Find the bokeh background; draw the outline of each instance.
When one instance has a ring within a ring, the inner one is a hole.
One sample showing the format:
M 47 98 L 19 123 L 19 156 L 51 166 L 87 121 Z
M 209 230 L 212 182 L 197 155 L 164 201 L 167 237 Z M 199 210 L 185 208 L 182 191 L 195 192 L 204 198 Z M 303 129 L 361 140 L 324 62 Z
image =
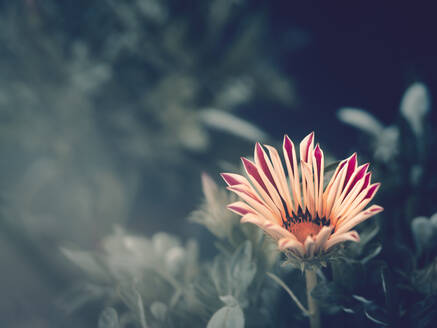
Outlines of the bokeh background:
M 343 157 L 358 149 L 365 153 L 367 140 L 361 132 L 339 120 L 338 109 L 345 107 L 364 108 L 387 126 L 399 119 L 399 105 L 406 88 L 416 81 L 427 86 L 432 99 L 437 90 L 437 48 L 435 44 L 437 25 L 432 8 L 409 2 L 370 3 L 363 1 L 269 1 L 228 0 L 194 1 L 157 0 L 64 0 L 1 0 L 0 5 L 0 290 L 0 315 L 3 327 L 93 327 L 98 317 L 97 308 L 72 314 L 62 308 L 60 301 L 80 274 L 59 251 L 60 245 L 92 249 L 117 225 L 147 236 L 159 231 L 175 233 L 183 238 L 194 237 L 203 245 L 201 255 L 206 257 L 214 249 L 208 242 L 210 235 L 202 228 L 185 220 L 201 201 L 200 173 L 205 171 L 218 181 L 218 172 L 237 166 L 239 157 L 251 153 L 253 142 L 258 140 L 278 145 L 284 133 L 297 141 L 313 130 L 321 144 L 334 157 Z M 437 209 L 429 200 L 416 215 L 431 216 Z M 431 110 L 428 120 L 436 123 L 436 112 Z

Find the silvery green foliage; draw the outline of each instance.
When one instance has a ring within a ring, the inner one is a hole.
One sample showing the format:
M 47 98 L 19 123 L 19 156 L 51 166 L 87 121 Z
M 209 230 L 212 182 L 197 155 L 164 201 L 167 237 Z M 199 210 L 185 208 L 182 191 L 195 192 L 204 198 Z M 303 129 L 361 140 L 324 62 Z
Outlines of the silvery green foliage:
M 241 119 L 230 113 L 225 112 L 214 108 L 209 108 L 211 109 L 206 109 L 201 112 L 200 115 L 201 120 L 208 126 L 215 129 L 228 133 L 253 142 L 257 142 L 260 140 L 267 140 L 267 136 L 264 131 L 246 121 Z
M 416 288 L 416 290 L 423 294 L 436 297 L 437 293 L 437 260 L 435 257 L 431 262 L 421 269 L 416 270 L 411 277 L 411 281 L 412 285 Z
M 121 302 L 127 306 L 129 311 L 121 315 L 120 322 L 130 322 L 139 323 L 141 328 L 147 326 L 146 318 L 150 316 L 152 322 L 165 320 L 166 305 L 159 301 L 164 301 L 170 305 L 178 302 L 183 292 L 184 287 L 191 284 L 197 272 L 197 244 L 193 241 L 188 241 L 185 246 L 175 237 L 162 233 L 157 233 L 150 239 L 127 234 L 118 227 L 115 232 L 103 240 L 101 249 L 95 252 L 74 251 L 69 249 L 61 249 L 65 256 L 83 270 L 89 283 L 102 292 L 90 294 L 86 288 L 81 291 L 88 295 L 90 300 L 98 298 L 106 298 L 115 305 Z M 87 298 L 78 301 L 71 299 L 65 300 L 66 306 L 70 305 L 70 310 L 75 310 L 74 306 L 79 307 L 85 305 Z
M 424 131 L 424 121 L 426 117 L 430 110 L 431 103 L 428 88 L 422 83 L 414 83 L 407 89 L 402 99 L 400 107 L 400 112 L 410 125 L 415 134 L 420 137 Z
M 437 212 L 429 218 L 421 216 L 413 219 L 411 223 L 411 228 L 416 246 L 417 253 L 420 254 L 427 251 L 431 252 L 436 249 L 437 243 Z
M 337 114 L 340 120 L 361 130 L 370 136 L 374 159 L 387 164 L 399 157 L 399 149 L 411 146 L 405 144 L 405 140 L 401 138 L 401 130 L 402 128 L 400 124 L 393 124 L 386 126 L 370 113 L 362 109 L 350 108 L 340 108 Z M 426 143 L 423 139 L 424 133 L 427 129 L 428 124 L 425 120 L 431 109 L 431 104 L 430 95 L 427 87 L 422 83 L 416 82 L 407 88 L 400 103 L 399 113 L 407 122 L 410 129 L 416 137 L 415 146 L 418 158 L 422 159 L 425 151 Z M 413 166 L 410 173 L 412 181 L 418 181 L 421 174 L 419 166 Z
M 238 108 L 252 102 L 255 97 L 285 104 L 292 103 L 293 90 L 287 77 L 260 54 L 269 49 L 264 46 L 265 14 L 256 10 L 244 16 L 248 19 L 234 35 L 229 35 L 229 25 L 238 21 L 249 5 L 244 1 L 198 1 L 192 4 L 199 10 L 190 10 L 190 14 L 176 19 L 178 4 L 172 1 L 136 0 L 126 2 L 107 0 L 85 6 L 89 15 L 79 15 L 74 23 L 82 27 L 74 38 L 64 24 L 57 25 L 57 17 L 67 17 L 63 11 L 68 9 L 64 3 L 51 0 L 10 2 L 3 7 L 0 23 L 0 40 L 8 51 L 2 69 L 5 78 L 0 81 L 1 144 L 4 156 L 9 158 L 0 171 L 8 173 L 2 178 L 3 190 L 8 190 L 6 201 L 13 213 L 30 231 L 49 239 L 72 239 L 82 245 L 90 245 L 92 238 L 104 236 L 108 231 L 80 230 L 83 225 L 96 227 L 110 226 L 128 216 L 141 179 L 158 184 L 156 192 L 169 193 L 175 183 L 194 181 L 189 174 L 173 175 L 174 170 L 157 169 L 157 162 L 173 168 L 182 168 L 194 175 L 191 154 L 208 151 L 211 127 L 227 131 L 238 137 L 262 140 L 266 135 L 246 121 L 233 119 Z M 206 27 L 200 39 L 192 40 L 192 30 L 204 18 Z M 226 48 L 210 42 L 225 36 L 228 41 Z M 52 24 L 56 33 L 46 34 L 46 24 Z M 40 190 L 47 190 L 50 197 L 44 198 Z M 90 225 L 90 219 L 106 223 Z M 233 130 L 223 128 L 233 121 Z M 102 29 L 101 23 L 113 22 Z
M 83 292 L 99 290 L 88 294 L 89 299 L 76 292 L 77 299 L 71 298 L 66 302 L 71 304 L 70 308 L 85 306 L 87 300 L 102 298 L 105 303 L 118 308 L 123 304 L 127 309 L 118 313 L 120 326 L 130 324 L 136 327 L 231 327 L 262 327 L 273 323 L 272 311 L 276 301 L 278 288 L 265 275 L 266 271 L 274 270 L 278 260 L 277 252 L 271 243 L 257 227 L 240 224 L 238 218 L 226 210 L 225 206 L 229 199 L 226 193 L 214 183 L 210 177 L 204 175 L 203 180 L 206 203 L 195 215 L 197 222 L 204 224 L 218 239 L 217 244 L 219 252 L 213 259 L 199 263 L 197 256 L 197 244 L 192 241 L 182 244 L 176 237 L 163 233 L 158 233 L 149 238 L 129 235 L 119 228 L 112 234 L 102 240 L 100 249 L 90 252 L 62 249 L 63 254 L 86 273 L 87 286 L 95 286 L 91 288 L 83 288 Z M 116 321 L 114 311 L 106 309 L 102 314 L 100 321 L 108 325 Z M 218 224 L 221 216 L 223 225 Z
M 353 108 L 341 108 L 337 113 L 340 120 L 361 130 L 371 137 L 374 158 L 380 161 L 387 163 L 397 155 L 399 150 L 399 129 L 395 126 L 391 125 L 386 127 L 374 116 L 365 110 Z
M 368 253 L 357 262 L 333 268 L 334 283 L 318 286 L 321 297 L 340 305 L 332 308 L 334 312 L 343 310 L 348 313 L 356 313 L 360 308 L 368 319 L 378 325 L 398 326 L 408 317 L 415 324 L 425 327 L 431 322 L 435 321 L 435 313 L 429 306 L 435 303 L 427 301 L 437 293 L 436 283 L 437 219 L 436 213 L 430 218 L 423 216 L 435 212 L 435 202 L 434 198 L 436 183 L 434 170 L 435 164 L 435 138 L 429 118 L 431 107 L 430 90 L 422 83 L 414 83 L 406 89 L 400 104 L 399 115 L 396 121 L 387 127 L 372 115 L 362 110 L 352 109 L 341 109 L 338 113 L 339 118 L 344 122 L 358 128 L 370 136 L 369 150 L 372 164 L 376 166 L 382 186 L 378 199 L 385 209 L 381 216 L 381 245 L 369 242 Z M 372 283 L 376 289 L 382 288 L 384 299 L 377 301 L 374 295 L 370 297 L 366 296 L 366 291 Z M 344 298 L 345 293 L 356 294 L 355 301 L 351 302 Z M 397 289 L 403 283 L 409 291 L 404 294 Z M 411 297 L 416 297 L 418 301 L 417 306 L 410 306 Z M 352 290 L 345 286 L 356 286 Z M 397 256 L 403 260 L 396 262 Z M 373 274 L 373 279 L 369 279 L 369 274 Z M 382 245 L 385 252 L 380 252 Z
M 351 108 L 345 107 L 338 110 L 337 114 L 339 119 L 344 122 L 357 128 L 376 138 L 381 134 L 384 129 L 384 125 L 376 118 L 371 114 L 363 109 Z
M 339 245 L 330 259 L 330 266 L 333 273 L 333 279 L 332 284 L 348 288 L 352 291 L 356 285 L 362 283 L 356 279 L 357 273 L 362 274 L 366 265 L 380 254 L 382 247 L 380 243 L 374 240 L 380 230 L 378 224 L 370 224 L 367 227 L 360 231 L 360 243 L 350 243 L 347 245 Z M 334 301 L 330 306 L 331 306 L 338 310 L 336 303 Z M 352 297 L 346 293 L 342 297 L 346 299 Z M 323 289 L 323 284 L 317 288 Z
M 202 185 L 204 196 L 204 201 L 198 210 L 194 211 L 190 216 L 190 220 L 204 226 L 214 235 L 218 238 L 216 244 L 223 252 L 230 252 L 238 248 L 241 244 L 247 240 L 251 241 L 253 249 L 258 259 L 265 261 L 267 271 L 277 260 L 278 254 L 275 243 L 266 237 L 262 230 L 251 224 L 240 224 L 240 217 L 226 209 L 227 205 L 235 201 L 237 196 L 219 187 L 210 176 L 204 173 L 202 176 Z
M 98 323 L 98 328 L 120 328 L 120 325 L 118 315 L 115 309 L 109 307 L 104 310 L 101 314 Z
M 53 294 L 51 277 L 57 277 L 65 283 L 70 274 L 53 246 L 62 240 L 88 247 L 110 232 L 110 226 L 138 217 L 138 202 L 148 209 L 154 200 L 140 188 L 144 185 L 154 185 L 153 193 L 170 203 L 180 195 L 174 186 L 185 186 L 188 196 L 197 191 L 198 158 L 192 157 L 210 151 L 211 128 L 233 133 L 231 139 L 263 139 L 266 135 L 243 119 L 236 122 L 232 131 L 223 128 L 233 118 L 238 116 L 238 109 L 258 100 L 289 105 L 293 103 L 293 88 L 288 77 L 273 64 L 270 48 L 265 46 L 267 23 L 265 13 L 243 1 L 194 1 L 191 5 L 194 9 L 181 14 L 178 1 L 137 0 L 125 1 L 74 2 L 75 15 L 68 2 L 52 0 L 42 1 L 3 1 L 0 17 L 0 40 L 4 50 L 0 64 L 2 75 L 0 79 L 0 144 L 4 161 L 0 162 L 2 211 L 6 211 L 5 222 L 20 233 L 16 243 L 29 243 L 29 250 L 16 262 L 37 263 L 25 271 L 25 281 L 34 280 L 34 285 L 39 286 L 41 280 L 46 279 L 48 293 Z M 218 150 L 207 154 L 212 163 L 220 156 Z M 201 34 L 197 33 L 199 24 L 206 25 Z M 215 41 L 226 38 L 226 46 Z M 41 273 L 42 263 L 49 274 Z
M 269 279 L 266 280 L 266 272 L 274 269 L 278 262 L 278 253 L 275 243 L 267 238 L 261 229 L 251 224 L 239 224 L 239 217 L 226 209 L 226 205 L 234 201 L 234 195 L 227 193 L 208 176 L 203 174 L 202 181 L 205 200 L 200 209 L 191 214 L 191 219 L 205 226 L 214 235 L 218 238 L 216 245 L 221 252 L 214 259 L 212 264 L 208 270 L 213 286 L 203 284 L 202 289 L 208 290 L 217 297 L 214 304 L 215 314 L 210 320 L 209 324 L 218 324 L 221 320 L 225 320 L 222 324 L 226 327 L 227 319 L 242 323 L 239 308 L 243 309 L 246 325 L 253 327 L 261 327 L 272 323 L 271 311 L 276 301 L 277 286 Z M 219 299 L 227 304 L 224 306 L 217 303 Z M 210 303 L 205 297 L 204 303 Z M 225 300 L 232 300 L 231 304 Z M 228 318 L 228 313 L 233 318 Z
M 150 239 L 127 234 L 120 228 L 116 228 L 113 234 L 108 236 L 102 240 L 100 251 L 94 253 L 82 251 L 74 251 L 63 247 L 62 251 L 66 257 L 87 273 L 89 277 L 95 281 L 104 282 L 112 281 L 123 282 L 137 282 L 142 279 L 145 271 L 150 270 L 165 274 L 168 280 L 176 279 L 176 277 L 180 277 L 183 281 L 188 282 L 192 278 L 197 267 L 197 259 L 198 247 L 195 241 L 189 240 L 185 246 L 175 237 L 165 233 L 157 233 Z
M 229 193 L 224 190 L 220 190 L 219 188 L 209 175 L 203 173 L 201 178 L 202 180 L 202 188 L 204 196 L 204 202 L 199 209 L 193 212 L 190 217 L 191 221 L 204 225 L 208 230 L 218 238 L 222 239 L 230 236 L 235 226 L 239 224 L 238 220 L 232 212 L 223 210 L 223 204 L 225 207 L 230 198 Z
M 252 251 L 252 247 L 251 242 L 247 241 L 240 245 L 237 249 L 230 257 L 226 256 L 218 256 L 214 262 L 211 271 L 211 276 L 219 297 L 223 297 L 230 295 L 232 299 L 240 303 L 244 306 L 247 306 L 247 290 L 254 280 L 257 269 L 256 263 L 254 261 Z
M 207 328 L 244 328 L 244 315 L 242 310 L 237 301 L 231 296 L 224 296 L 220 299 L 226 304 L 222 308 L 215 312 L 208 323 Z

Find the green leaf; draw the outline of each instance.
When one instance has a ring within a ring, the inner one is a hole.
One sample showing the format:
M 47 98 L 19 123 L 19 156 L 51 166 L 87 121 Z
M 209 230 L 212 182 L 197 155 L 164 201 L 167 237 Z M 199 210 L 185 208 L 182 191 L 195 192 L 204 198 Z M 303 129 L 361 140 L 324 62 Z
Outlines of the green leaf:
M 223 296 L 220 296 L 220 300 L 228 306 L 236 306 L 238 305 L 238 301 L 231 295 L 227 295 Z
M 145 316 L 144 307 L 141 295 L 133 285 L 128 286 L 122 286 L 119 290 L 119 294 L 124 303 L 135 313 L 140 324 L 142 328 L 147 328 L 146 318 Z
M 109 307 L 104 309 L 99 318 L 98 324 L 98 328 L 119 328 L 120 326 L 118 315 L 115 309 L 111 307 Z
M 231 281 L 230 276 L 228 264 L 224 255 L 219 255 L 215 257 L 211 270 L 211 277 L 217 291 L 218 295 L 224 295 L 230 293 L 230 289 L 227 282 Z
M 243 312 L 238 304 L 231 306 L 226 305 L 213 314 L 213 315 L 208 323 L 207 328 L 244 328 L 244 316 Z
M 432 241 L 435 234 L 434 231 L 434 226 L 432 222 L 428 218 L 424 217 L 417 217 L 411 222 L 411 227 L 418 252 L 420 253 L 423 249 L 425 249 L 429 247 Z
M 109 278 L 107 272 L 103 268 L 97 260 L 91 253 L 83 251 L 77 251 L 64 248 L 61 248 L 61 251 L 64 255 L 67 258 L 81 269 L 91 277 L 100 281 L 105 281 Z
M 361 263 L 364 264 L 365 264 L 369 261 L 377 256 L 382 250 L 382 245 L 381 245 L 378 243 L 373 246 L 373 247 L 366 256 L 362 259 L 361 258 Z
M 150 311 L 154 317 L 155 318 L 160 321 L 164 321 L 166 317 L 166 315 L 168 311 L 168 306 L 161 302 L 153 302 L 150 307 Z
M 256 263 L 252 259 L 252 245 L 250 241 L 245 241 L 235 252 L 232 257 L 230 263 L 230 269 L 231 277 L 235 290 L 245 291 L 254 279 L 257 270 Z
M 348 312 L 350 309 L 345 308 L 346 301 L 345 292 L 339 285 L 333 282 L 323 281 L 322 279 L 316 286 L 313 290 L 312 295 L 318 302 L 321 307 L 326 312 L 330 314 L 334 314 L 342 310 Z

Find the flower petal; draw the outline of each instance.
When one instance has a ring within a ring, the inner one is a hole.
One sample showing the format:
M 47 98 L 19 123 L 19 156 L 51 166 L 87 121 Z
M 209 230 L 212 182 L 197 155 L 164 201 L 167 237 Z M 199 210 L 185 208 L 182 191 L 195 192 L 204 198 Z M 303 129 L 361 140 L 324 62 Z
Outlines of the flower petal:
M 303 177 L 305 177 L 305 170 L 304 165 L 303 163 L 307 164 L 310 168 L 310 171 L 312 170 L 312 157 L 314 140 L 314 132 L 312 132 L 303 139 L 300 144 L 300 163 L 302 175 L 302 194 L 304 199 L 308 198 L 307 185 L 307 179 Z M 308 207 L 307 205 L 304 201 L 304 205 L 307 209 Z M 312 177 L 312 172 L 308 175 Z
M 273 146 L 265 145 L 269 152 L 270 157 L 272 161 L 274 174 L 273 177 L 275 180 L 275 182 L 279 189 L 280 195 L 286 203 L 288 212 L 291 217 L 292 213 L 293 205 L 291 198 L 290 192 L 284 170 L 281 160 L 277 151 Z
M 245 203 L 240 201 L 238 201 L 227 205 L 227 207 L 228 209 L 237 214 L 243 216 L 249 213 L 254 214 L 258 214 L 258 212 L 251 207 Z
M 254 157 L 255 158 L 255 162 L 259 168 L 260 168 L 267 178 L 272 185 L 272 186 L 276 188 L 276 184 L 273 178 L 272 173 L 272 166 L 264 151 L 259 143 L 256 143 Z
M 273 223 L 269 221 L 266 221 L 263 227 L 263 229 L 271 235 L 274 239 L 278 240 L 281 238 L 286 238 L 293 239 L 297 240 L 296 236 L 292 233 L 285 229 L 281 226 L 277 224 Z
M 307 236 L 307 237 L 304 243 L 305 252 L 306 256 L 310 258 L 313 257 L 316 245 L 314 240 L 311 236 Z
M 357 167 L 357 154 L 355 153 L 352 155 L 351 155 L 347 162 L 347 170 L 343 188 L 344 190 L 347 185 L 352 175 L 355 171 Z
M 315 237 L 315 253 L 316 253 L 323 250 L 325 244 L 331 235 L 332 229 L 332 227 L 324 226 Z
M 283 152 L 286 164 L 289 177 L 289 181 L 292 192 L 293 199 L 296 205 L 296 211 L 299 205 L 302 209 L 302 205 L 300 179 L 298 170 L 297 161 L 294 145 L 293 143 L 287 135 L 285 135 L 283 143 Z
M 313 159 L 314 181 L 315 205 L 315 210 L 319 217 L 323 217 L 323 191 L 324 169 L 324 157 L 323 152 L 318 143 L 314 150 Z
M 368 194 L 362 193 L 363 187 L 367 180 L 362 169 L 366 169 L 366 165 L 363 165 L 363 168 L 358 170 L 354 178 L 355 182 L 349 186 L 349 191 L 345 195 L 345 197 L 341 203 L 341 204 L 337 209 L 336 213 L 331 214 L 335 217 L 339 218 L 355 208 L 358 203 Z M 354 201 L 357 199 L 362 199 L 357 202 Z
M 341 243 L 347 241 L 359 242 L 360 240 L 359 234 L 355 231 L 348 231 L 348 232 L 334 236 L 334 235 L 331 236 L 325 244 L 325 248 L 324 246 L 325 251 L 339 243 Z
M 278 188 L 273 178 L 273 168 L 271 163 L 266 154 L 258 142 L 255 149 L 255 161 L 258 172 L 261 178 L 268 190 L 268 192 L 276 207 L 280 211 L 282 216 L 285 217 L 286 215 L 285 210 L 286 210 Z
M 279 240 L 285 238 L 295 240 L 297 240 L 295 236 L 291 233 L 277 224 L 267 220 L 262 217 L 262 216 L 250 213 L 248 213 L 241 218 L 241 223 L 251 223 L 256 225 L 263 230 L 275 240 Z
M 342 168 L 336 173 L 335 178 L 331 179 L 331 181 L 324 193 L 324 216 L 326 217 L 330 217 L 339 196 L 341 192 L 341 186 L 343 185 L 346 174 L 346 161 L 339 164 L 339 168 Z
M 310 155 L 313 151 L 314 139 L 314 132 L 312 132 L 306 136 L 302 141 L 300 144 L 300 160 L 305 162 L 307 163 L 311 162 L 312 159 Z
M 306 208 L 310 213 L 314 218 L 316 215 L 315 211 L 314 186 L 314 178 L 311 165 L 302 161 L 301 160 L 302 178 L 303 186 L 305 186 L 303 193 L 304 205 L 303 212 Z
M 274 201 L 272 199 L 271 194 L 260 175 L 257 167 L 254 163 L 247 159 L 242 157 L 242 161 L 246 171 L 251 181 L 252 185 L 254 185 L 256 190 L 260 193 L 262 198 L 271 211 L 277 215 L 277 216 L 281 216 L 281 213 Z
M 277 214 L 273 213 L 269 207 L 263 202 L 258 198 L 248 191 L 246 186 L 241 185 L 229 187 L 227 188 L 235 193 L 246 202 L 259 213 L 267 219 L 278 223 L 279 225 L 282 221 L 281 218 Z
M 302 243 L 297 240 L 293 239 L 285 238 L 283 238 L 278 241 L 278 248 L 282 251 L 289 250 L 293 252 L 297 255 L 303 257 L 305 253 L 304 247 L 303 247 Z
M 249 160 L 243 157 L 241 159 L 246 172 L 249 176 L 250 177 L 254 179 L 263 189 L 264 191 L 268 193 L 268 190 L 259 174 L 258 170 L 255 164 Z
M 241 175 L 232 173 L 221 173 L 220 175 L 227 184 L 228 186 L 232 186 L 240 184 L 243 184 L 248 185 L 249 183 L 247 179 Z
M 361 165 L 356 171 L 352 180 L 351 181 L 351 182 L 347 189 L 346 194 L 349 194 L 350 192 L 353 188 L 365 175 L 369 166 L 369 162 L 365 164 Z
M 339 221 L 347 220 L 353 217 L 363 210 L 372 199 L 376 193 L 380 186 L 380 183 L 376 183 L 369 186 L 359 194 L 349 207 L 349 209 L 345 212 L 343 216 L 338 218 Z
M 348 220 L 346 220 L 339 222 L 333 235 L 333 236 L 344 233 L 348 231 L 357 225 L 380 212 L 383 211 L 383 208 L 377 205 L 372 205 L 371 207 L 352 218 Z

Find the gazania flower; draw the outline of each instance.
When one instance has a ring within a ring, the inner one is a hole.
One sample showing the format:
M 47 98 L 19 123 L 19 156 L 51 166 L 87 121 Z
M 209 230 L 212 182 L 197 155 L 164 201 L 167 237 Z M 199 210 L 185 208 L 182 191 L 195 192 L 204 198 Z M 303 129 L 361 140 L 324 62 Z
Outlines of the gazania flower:
M 382 211 L 382 207 L 375 205 L 365 208 L 372 199 L 379 188 L 379 183 L 371 183 L 371 174 L 368 170 L 369 164 L 358 166 L 356 153 L 340 162 L 327 185 L 324 185 L 325 170 L 323 150 L 317 144 L 314 148 L 314 133 L 310 133 L 300 144 L 300 163 L 296 156 L 295 146 L 288 136 L 284 137 L 283 152 L 288 179 L 281 159 L 275 148 L 265 145 L 268 155 L 263 147 L 257 142 L 254 156 L 255 162 L 242 158 L 243 163 L 248 179 L 241 175 L 223 172 L 222 177 L 228 185 L 228 189 L 234 192 L 243 200 L 227 205 L 230 210 L 242 216 L 241 222 L 249 222 L 258 226 L 277 241 L 279 249 L 295 257 L 309 259 L 329 251 L 333 246 L 346 241 L 360 241 L 359 234 L 351 229 L 368 218 Z

